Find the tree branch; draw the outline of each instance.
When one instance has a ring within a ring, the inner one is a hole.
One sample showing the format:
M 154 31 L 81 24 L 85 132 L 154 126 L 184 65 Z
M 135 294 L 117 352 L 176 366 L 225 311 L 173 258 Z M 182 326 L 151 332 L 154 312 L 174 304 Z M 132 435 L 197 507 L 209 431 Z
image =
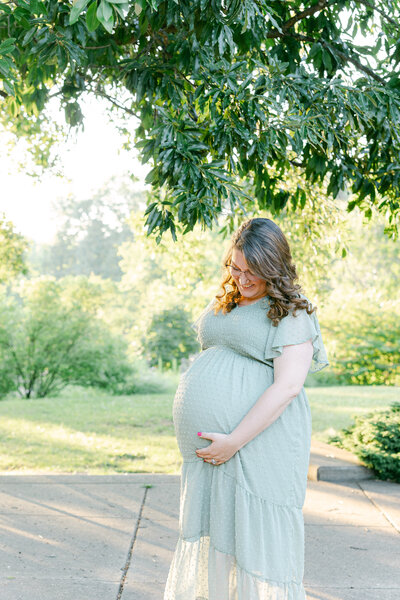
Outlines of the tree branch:
M 399 23 L 397 22 L 389 16 L 380 8 L 371 3 L 366 0 L 354 0 L 355 3 L 359 3 L 364 5 L 381 14 L 381 16 L 385 18 L 386 20 L 397 28 L 399 28 Z
M 282 30 L 286 31 L 289 29 L 299 21 L 304 19 L 305 17 L 310 16 L 324 9 L 330 4 L 335 4 L 336 0 L 331 1 L 325 0 L 320 0 L 316 4 L 301 12 L 296 14 L 282 25 Z M 383 17 L 390 23 L 398 28 L 400 24 L 397 22 L 388 15 L 379 7 L 371 3 L 367 0 L 354 0 L 355 4 L 359 3 L 379 13 Z M 269 32 L 274 35 L 269 35 L 266 37 L 276 37 L 276 30 L 272 31 L 274 32 Z
M 60 91 L 59 89 L 59 91 L 49 95 L 48 98 L 49 100 L 62 94 L 63 92 L 62 88 Z
M 296 167 L 303 168 L 307 165 L 303 162 L 299 162 L 295 160 L 290 160 L 289 158 L 289 163 Z
M 305 17 L 310 16 L 324 9 L 328 4 L 328 0 L 319 0 L 316 4 L 301 12 L 295 15 L 287 21 L 282 25 L 282 30 L 285 31 L 292 27 L 299 21 L 304 19 Z
M 352 57 L 336 48 L 331 44 L 322 39 L 315 39 L 308 36 L 287 31 L 298 22 L 309 16 L 326 8 L 330 4 L 335 4 L 335 0 L 331 1 L 325 0 L 320 0 L 316 4 L 301 12 L 295 15 L 284 23 L 281 28 L 281 32 L 276 29 L 271 30 L 266 37 L 270 39 L 283 38 L 290 36 L 302 41 L 306 41 L 312 43 L 319 43 L 323 46 L 329 49 L 344 61 L 353 64 L 356 68 L 383 85 L 386 85 L 386 81 L 378 75 L 370 68 L 365 66 L 357 59 Z M 368 0 L 353 0 L 377 11 L 391 23 L 398 26 L 396 22 L 385 14 L 380 8 L 369 3 Z
M 376 81 L 385 86 L 387 82 L 381 77 L 374 72 L 371 68 L 364 66 L 361 62 L 354 58 L 347 55 L 343 52 L 333 47 L 333 52 L 335 53 L 345 61 L 352 63 L 358 70 L 363 72 L 368 75 Z M 320 42 L 328 48 L 331 47 L 331 44 L 324 42 Z
M 113 98 L 103 91 L 96 88 L 94 91 L 94 93 L 101 96 L 108 100 L 111 104 L 120 109 L 135 117 L 139 118 L 139 115 L 138 115 L 132 110 L 120 104 Z
M 363 72 L 368 75 L 376 81 L 383 85 L 386 85 L 386 81 L 381 77 L 374 72 L 371 68 L 365 66 L 357 59 L 352 57 L 333 46 L 332 44 L 322 39 L 316 39 L 300 34 L 290 34 L 295 38 L 300 40 L 315 43 L 319 43 L 326 48 L 332 51 L 333 54 L 335 54 L 341 58 L 346 62 L 350 62 L 359 70 Z
M 112 44 L 105 44 L 107 45 L 97 46 L 84 46 L 80 45 L 79 47 L 83 49 L 84 50 L 91 50 L 104 49 L 112 46 L 110 45 Z
M 276 30 L 269 32 L 275 35 L 268 35 L 268 37 L 281 38 L 292 37 L 301 41 L 312 43 L 320 43 L 324 47 L 330 50 L 344 61 L 352 63 L 358 70 L 363 72 L 381 84 L 386 86 L 386 81 L 378 75 L 370 68 L 365 66 L 357 59 L 352 57 L 333 46 L 332 44 L 322 39 L 316 39 L 306 35 L 289 32 L 283 32 L 281 33 Z
M 173 68 L 175 73 L 176 73 L 182 77 L 193 89 L 196 89 L 196 85 L 188 79 L 189 78 L 176 67 L 174 66 Z

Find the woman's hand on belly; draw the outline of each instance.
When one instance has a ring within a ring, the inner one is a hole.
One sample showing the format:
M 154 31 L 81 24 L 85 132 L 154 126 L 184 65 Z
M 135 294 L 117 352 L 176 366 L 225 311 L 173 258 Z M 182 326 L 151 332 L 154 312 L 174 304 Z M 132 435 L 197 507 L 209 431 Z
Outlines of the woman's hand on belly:
M 206 462 L 211 462 L 212 459 L 216 460 L 214 464 L 218 465 L 228 461 L 238 450 L 231 437 L 229 434 L 217 433 L 212 432 L 210 433 L 199 432 L 198 436 L 204 439 L 212 440 L 211 444 L 205 448 L 196 449 L 196 454 Z

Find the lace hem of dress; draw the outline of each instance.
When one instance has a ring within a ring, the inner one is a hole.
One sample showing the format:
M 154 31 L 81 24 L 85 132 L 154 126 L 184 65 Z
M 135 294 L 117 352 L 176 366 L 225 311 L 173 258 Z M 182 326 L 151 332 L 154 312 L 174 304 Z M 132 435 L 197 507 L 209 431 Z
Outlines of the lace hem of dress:
M 203 536 L 197 540 L 189 542 L 180 537 L 178 541 L 170 567 L 163 600 L 306 600 L 303 584 L 297 581 L 283 582 L 268 580 L 257 577 L 240 566 L 235 557 L 220 551 L 211 544 L 209 536 Z

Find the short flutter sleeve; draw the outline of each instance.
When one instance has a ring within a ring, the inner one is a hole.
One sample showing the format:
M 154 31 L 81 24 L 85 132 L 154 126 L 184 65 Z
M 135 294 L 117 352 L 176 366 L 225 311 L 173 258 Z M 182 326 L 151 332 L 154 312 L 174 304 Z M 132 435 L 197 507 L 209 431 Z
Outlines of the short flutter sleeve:
M 271 325 L 268 338 L 265 349 L 265 359 L 269 361 L 273 364 L 273 359 L 281 355 L 283 346 L 299 344 L 311 339 L 313 346 L 313 352 L 312 361 L 309 372 L 313 373 L 318 371 L 329 365 L 326 352 L 324 346 L 318 321 L 315 311 L 309 315 L 305 309 L 296 310 L 296 317 L 290 312 L 287 316 L 282 319 L 276 327 Z

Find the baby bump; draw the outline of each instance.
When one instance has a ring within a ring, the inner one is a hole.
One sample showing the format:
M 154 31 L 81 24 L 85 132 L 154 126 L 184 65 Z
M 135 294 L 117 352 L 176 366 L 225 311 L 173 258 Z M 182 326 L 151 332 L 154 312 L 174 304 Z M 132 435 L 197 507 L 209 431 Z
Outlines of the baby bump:
M 197 436 L 198 431 L 229 433 L 235 428 L 257 400 L 261 393 L 273 382 L 273 370 L 265 364 L 242 355 L 224 346 L 213 346 L 200 353 L 187 371 L 182 374 L 175 396 L 173 407 L 173 418 L 178 445 L 184 460 L 196 460 L 195 448 L 208 446 L 210 442 Z

